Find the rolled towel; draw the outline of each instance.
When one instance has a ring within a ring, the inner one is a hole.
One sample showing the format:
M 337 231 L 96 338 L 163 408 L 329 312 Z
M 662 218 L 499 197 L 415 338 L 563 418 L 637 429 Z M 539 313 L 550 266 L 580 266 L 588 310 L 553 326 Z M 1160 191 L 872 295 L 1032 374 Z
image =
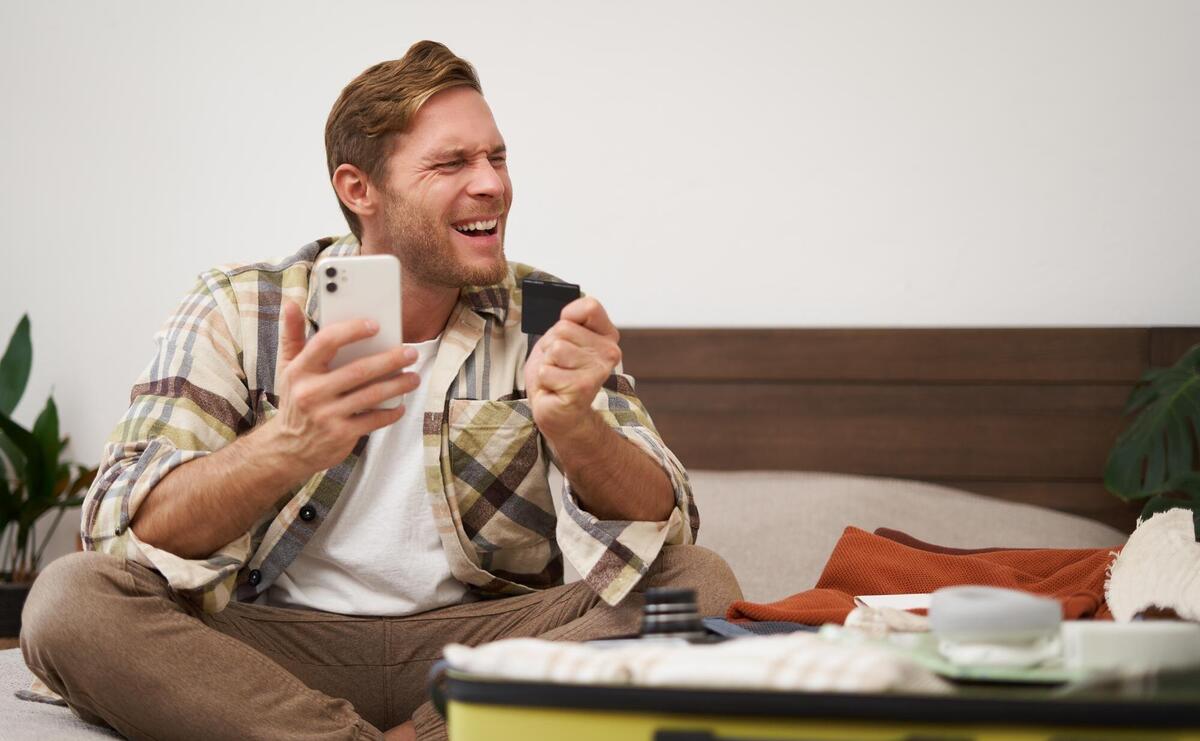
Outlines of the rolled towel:
M 1140 523 L 1111 567 L 1105 586 L 1106 600 L 1115 620 L 1125 622 L 1132 620 L 1137 614 L 1153 607 L 1173 609 L 1182 619 L 1200 622 L 1200 543 L 1196 542 L 1192 511 L 1178 508 L 1157 513 Z

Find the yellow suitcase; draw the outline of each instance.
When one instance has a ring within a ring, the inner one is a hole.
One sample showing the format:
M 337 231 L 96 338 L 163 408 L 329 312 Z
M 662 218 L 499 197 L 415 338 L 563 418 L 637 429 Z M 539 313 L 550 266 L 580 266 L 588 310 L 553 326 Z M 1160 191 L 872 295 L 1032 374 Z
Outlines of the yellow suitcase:
M 644 688 L 538 683 L 485 679 L 457 672 L 442 664 L 434 668 L 430 687 L 434 702 L 447 718 L 450 741 L 763 741 L 770 740 L 802 741 L 1200 741 L 1200 674 L 1183 675 L 1066 694 L 1053 688 L 967 686 L 954 695 L 882 695 Z

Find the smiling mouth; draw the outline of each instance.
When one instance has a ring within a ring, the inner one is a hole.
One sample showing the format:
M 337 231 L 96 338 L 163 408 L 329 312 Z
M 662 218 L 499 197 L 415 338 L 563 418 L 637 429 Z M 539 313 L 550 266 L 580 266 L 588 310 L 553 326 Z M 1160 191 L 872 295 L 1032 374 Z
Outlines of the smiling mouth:
M 494 218 L 490 219 L 480 220 L 451 225 L 453 229 L 466 236 L 471 237 L 491 236 L 496 234 L 498 230 L 498 219 Z

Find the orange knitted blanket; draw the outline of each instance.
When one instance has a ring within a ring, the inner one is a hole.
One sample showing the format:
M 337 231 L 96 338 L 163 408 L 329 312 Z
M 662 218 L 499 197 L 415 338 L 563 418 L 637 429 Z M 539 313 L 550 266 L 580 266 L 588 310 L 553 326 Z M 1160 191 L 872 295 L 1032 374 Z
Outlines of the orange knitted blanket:
M 970 551 L 929 545 L 896 531 L 879 530 L 875 535 L 854 527 L 846 527 L 814 588 L 769 604 L 740 601 L 731 604 L 726 617 L 734 621 L 786 621 L 814 625 L 843 622 L 855 605 L 855 595 L 929 593 L 942 587 L 971 584 L 1018 589 L 1058 599 L 1062 603 L 1064 619 L 1112 619 L 1103 597 L 1106 573 L 1115 556 L 1115 549 L 985 549 Z

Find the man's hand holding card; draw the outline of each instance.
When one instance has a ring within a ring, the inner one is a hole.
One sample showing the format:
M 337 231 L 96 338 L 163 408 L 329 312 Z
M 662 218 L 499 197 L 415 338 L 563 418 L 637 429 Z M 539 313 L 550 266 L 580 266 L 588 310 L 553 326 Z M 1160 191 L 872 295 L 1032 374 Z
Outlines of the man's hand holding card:
M 553 446 L 561 446 L 576 438 L 582 440 L 595 435 L 592 425 L 604 424 L 592 411 L 591 404 L 603 384 L 621 361 L 619 334 L 600 302 L 591 297 L 578 298 L 563 306 L 556 322 L 546 328 L 532 323 L 523 327 L 531 334 L 543 333 L 534 346 L 525 364 L 526 391 L 538 428 Z M 564 285 L 527 280 L 524 285 L 523 306 L 534 309 L 528 315 L 545 323 L 547 317 L 553 318 L 554 300 L 563 301 Z M 577 297 L 579 287 L 572 286 Z
M 594 399 L 622 359 L 618 332 L 600 302 L 590 297 L 579 298 L 578 286 L 526 278 L 522 284 L 522 330 L 537 339 L 524 366 L 526 391 L 536 425 L 552 450 L 581 507 L 600 519 L 665 522 L 675 507 L 675 494 L 670 478 L 658 462 L 613 431 L 591 407 Z

